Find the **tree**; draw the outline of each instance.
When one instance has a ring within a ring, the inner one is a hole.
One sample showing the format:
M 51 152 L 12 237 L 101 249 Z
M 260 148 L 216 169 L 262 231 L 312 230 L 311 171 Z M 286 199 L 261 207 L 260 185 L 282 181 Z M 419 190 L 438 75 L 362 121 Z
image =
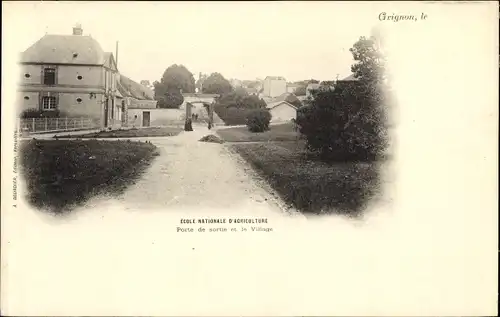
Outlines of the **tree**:
M 225 94 L 230 92 L 233 90 L 232 86 L 229 81 L 224 78 L 220 73 L 213 73 L 203 82 L 202 91 L 203 93 L 218 94 Z
M 167 68 L 164 73 L 161 80 L 161 84 L 168 90 L 172 90 L 176 89 L 185 93 L 195 93 L 195 80 L 193 75 L 185 66 L 181 65 L 174 64 Z
M 214 106 L 214 110 L 221 119 L 228 125 L 234 125 L 245 124 L 249 113 L 257 109 L 266 109 L 266 102 L 255 95 L 249 95 L 244 88 L 237 88 L 232 91 L 221 96 L 216 102 Z
M 297 117 L 297 121 L 301 132 L 306 136 L 308 148 L 321 153 L 323 157 L 332 160 L 370 160 L 378 158 L 383 152 L 387 145 L 386 109 L 387 101 L 383 92 L 383 84 L 384 68 L 383 57 L 374 39 L 361 37 L 350 50 L 356 63 L 352 64 L 352 70 L 357 80 L 345 85 L 338 85 L 332 90 L 318 90 L 308 106 L 302 109 Z
M 305 96 L 306 94 L 306 88 L 308 88 L 304 85 L 300 85 L 302 86 L 297 87 L 295 91 L 294 92 L 295 95 L 298 96 Z
M 195 81 L 192 73 L 189 72 L 185 66 L 174 64 L 166 69 L 159 83 L 157 80 L 154 83 L 155 100 L 158 100 L 158 107 L 163 108 L 178 108 L 183 102 L 182 92 L 189 93 L 193 93 L 195 90 Z
M 173 89 L 173 90 L 165 92 L 163 96 L 158 99 L 157 107 L 160 108 L 164 108 L 177 109 L 184 102 L 184 98 L 180 92 L 180 91 Z
M 246 117 L 246 124 L 250 132 L 263 132 L 269 130 L 269 124 L 272 117 L 271 113 L 266 109 L 254 109 L 249 112 Z

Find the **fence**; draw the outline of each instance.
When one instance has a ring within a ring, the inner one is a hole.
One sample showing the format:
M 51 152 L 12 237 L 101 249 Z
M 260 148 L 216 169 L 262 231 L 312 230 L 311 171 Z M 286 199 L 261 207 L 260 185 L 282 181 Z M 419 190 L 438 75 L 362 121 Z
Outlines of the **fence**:
M 21 132 L 33 133 L 52 132 L 62 131 L 83 130 L 87 130 L 96 129 L 100 128 L 100 120 L 96 119 L 88 118 L 30 118 L 26 119 L 19 119 L 19 128 Z

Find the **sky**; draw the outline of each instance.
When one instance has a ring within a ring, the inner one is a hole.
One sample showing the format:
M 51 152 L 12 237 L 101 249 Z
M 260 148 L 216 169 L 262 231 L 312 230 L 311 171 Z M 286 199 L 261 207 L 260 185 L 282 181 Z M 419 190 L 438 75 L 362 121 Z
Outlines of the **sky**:
M 40 2 L 3 2 L 3 39 L 10 38 L 8 49 L 22 52 L 46 33 L 53 34 L 71 34 L 73 26 L 79 22 L 82 26 L 84 35 L 90 35 L 97 40 L 105 51 L 115 52 L 116 42 L 119 41 L 118 65 L 119 71 L 135 80 L 159 80 L 165 69 L 172 64 L 184 64 L 197 78 L 199 72 L 207 73 L 218 72 L 228 79 L 234 78 L 251 80 L 268 76 L 284 76 L 289 82 L 307 79 L 330 80 L 350 76 L 350 67 L 353 62 L 349 49 L 361 35 L 369 35 L 372 27 L 379 22 L 377 4 L 364 3 L 318 2 L 93 2 Z

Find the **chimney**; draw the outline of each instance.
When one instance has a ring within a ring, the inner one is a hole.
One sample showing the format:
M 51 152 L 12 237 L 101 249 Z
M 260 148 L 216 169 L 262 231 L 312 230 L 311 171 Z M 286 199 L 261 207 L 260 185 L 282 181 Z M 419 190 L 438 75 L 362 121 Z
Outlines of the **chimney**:
M 78 22 L 73 28 L 73 35 L 77 35 L 81 36 L 83 32 L 83 30 L 80 24 Z

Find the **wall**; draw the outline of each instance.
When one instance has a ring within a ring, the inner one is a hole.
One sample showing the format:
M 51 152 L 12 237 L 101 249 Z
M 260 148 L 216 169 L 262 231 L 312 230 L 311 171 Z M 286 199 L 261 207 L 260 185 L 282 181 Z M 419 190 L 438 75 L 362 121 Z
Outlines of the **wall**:
M 104 83 L 102 73 L 103 67 L 99 66 L 85 66 L 63 65 L 57 65 L 57 84 L 60 85 L 76 87 L 93 87 L 104 88 Z M 21 70 L 20 75 L 20 83 L 30 85 L 42 85 L 42 65 L 20 65 Z M 25 78 L 25 74 L 30 74 L 29 78 Z M 81 80 L 78 79 L 78 75 L 82 76 Z
M 143 112 L 150 112 L 150 126 L 175 125 L 183 125 L 184 121 L 185 111 L 178 109 L 128 109 L 127 113 L 128 125 L 130 127 L 141 127 L 143 118 Z M 135 115 L 138 118 L 134 119 Z
M 155 100 L 140 100 L 132 98 L 128 98 L 129 102 L 129 106 L 130 108 L 139 109 L 156 109 L 157 105 L 157 101 Z
M 68 93 L 59 93 L 59 103 L 60 117 L 85 117 L 102 120 L 104 114 L 103 110 L 103 106 L 101 102 L 102 98 L 102 95 L 96 95 L 96 98 L 89 99 L 88 94 Z M 79 104 L 76 100 L 77 98 L 81 98 L 82 100 Z
M 18 92 L 17 94 L 17 98 L 16 102 L 18 106 L 16 107 L 17 109 L 17 113 L 19 114 L 23 111 L 29 109 L 39 109 L 39 96 L 38 92 Z M 26 97 L 30 98 L 28 100 L 24 99 Z
M 287 85 L 285 80 L 269 80 L 269 79 L 264 82 L 264 95 L 272 97 L 276 97 L 282 95 L 282 94 L 287 92 Z
M 271 122 L 276 122 L 289 121 L 293 118 L 296 118 L 297 112 L 294 108 L 286 104 L 282 104 L 275 107 L 270 110 L 271 116 L 272 114 Z

